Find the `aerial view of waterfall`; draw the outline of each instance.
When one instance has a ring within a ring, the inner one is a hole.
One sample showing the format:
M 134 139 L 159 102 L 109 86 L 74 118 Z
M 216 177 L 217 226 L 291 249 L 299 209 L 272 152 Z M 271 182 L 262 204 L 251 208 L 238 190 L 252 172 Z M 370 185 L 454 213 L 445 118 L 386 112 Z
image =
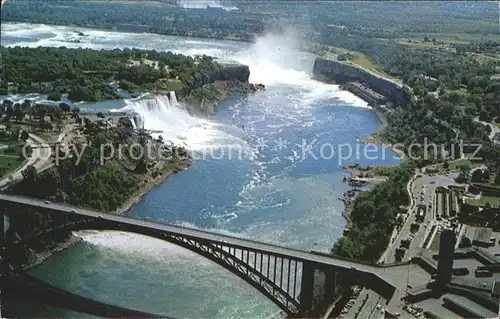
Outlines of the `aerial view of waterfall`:
M 499 2 L 394 1 L 100 0 L 2 0 L 0 4 L 0 275 L 0 317 L 25 318 L 281 318 L 494 318 L 499 310 L 500 218 L 500 41 L 498 30 Z
M 111 102 L 86 103 L 82 108 L 115 111 L 133 110 L 139 114 L 144 128 L 163 131 L 162 138 L 177 143 L 185 143 L 195 159 L 189 170 L 174 176 L 151 192 L 126 213 L 132 216 L 203 229 L 295 247 L 329 251 L 344 229 L 343 204 L 339 199 L 348 186 L 341 182 L 346 173 L 343 167 L 353 163 L 393 165 L 399 161 L 395 154 L 388 152 L 376 162 L 351 154 L 332 155 L 330 149 L 324 150 L 325 156 L 304 153 L 302 144 L 330 143 L 335 148 L 344 143 L 352 145 L 360 144 L 359 138 L 368 136 L 380 126 L 379 118 L 364 101 L 334 85 L 324 84 L 311 78 L 314 56 L 299 51 L 290 34 L 265 34 L 252 43 L 242 45 L 237 42 L 194 39 L 147 34 L 137 34 L 81 29 L 88 37 L 81 43 L 67 42 L 74 32 L 70 27 L 6 23 L 2 25 L 2 44 L 9 46 L 63 46 L 108 49 L 131 47 L 175 52 L 192 55 L 206 54 L 227 62 L 244 64 L 250 66 L 250 82 L 264 84 L 267 90 L 245 97 L 235 96 L 221 103 L 215 117 L 201 118 L 192 116 L 171 96 L 144 96 Z M 116 232 L 82 233 L 83 242 L 54 256 L 30 272 L 66 289 L 98 299 L 166 315 L 193 317 L 200 313 L 208 317 L 268 317 L 280 311 L 262 296 L 251 294 L 252 288 L 229 273 L 201 257 L 174 245 L 132 234 Z

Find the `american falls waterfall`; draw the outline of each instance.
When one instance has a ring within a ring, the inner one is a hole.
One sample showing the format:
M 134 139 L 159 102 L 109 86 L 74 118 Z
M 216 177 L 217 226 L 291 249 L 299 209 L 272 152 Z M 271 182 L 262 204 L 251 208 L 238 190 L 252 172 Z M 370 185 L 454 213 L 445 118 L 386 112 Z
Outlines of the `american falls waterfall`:
M 120 109 L 113 109 L 112 112 L 125 112 L 134 113 L 133 118 L 134 127 L 140 129 L 140 128 L 162 132 L 151 134 L 156 137 L 160 134 L 165 141 L 170 141 L 178 145 L 183 145 L 193 151 L 200 151 L 208 149 L 235 148 L 235 146 L 250 152 L 252 151 L 246 149 L 247 143 L 234 134 L 234 128 L 217 123 L 209 119 L 194 116 L 190 114 L 177 99 L 174 90 L 165 95 L 158 95 L 146 94 L 138 98 L 134 99 L 125 100 L 126 106 Z

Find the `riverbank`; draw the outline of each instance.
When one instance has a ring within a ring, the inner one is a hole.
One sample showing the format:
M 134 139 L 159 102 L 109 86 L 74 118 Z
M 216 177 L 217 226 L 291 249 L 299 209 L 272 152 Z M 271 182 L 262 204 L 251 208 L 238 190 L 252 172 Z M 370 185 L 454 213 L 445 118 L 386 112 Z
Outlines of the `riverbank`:
M 387 114 L 388 110 L 384 108 L 384 109 L 378 106 L 373 106 L 372 109 L 380 120 L 381 124 L 380 128 L 378 129 L 369 136 L 362 139 L 362 142 L 368 144 L 373 144 L 377 145 L 382 146 L 383 149 L 389 149 L 393 151 L 399 158 L 404 163 L 407 159 L 405 152 L 393 144 L 388 142 L 384 137 L 383 139 L 383 134 L 388 125 Z
M 346 229 L 343 236 L 335 243 L 331 253 L 342 257 L 361 260 L 375 263 L 386 248 L 395 223 L 395 218 L 399 214 L 401 207 L 409 204 L 409 197 L 406 191 L 406 186 L 414 171 L 414 166 L 411 162 L 407 162 L 388 170 L 387 180 L 365 192 L 352 201 L 352 206 L 349 213 L 350 228 Z
M 55 253 L 60 252 L 73 246 L 79 243 L 83 240 L 82 237 L 76 235 L 70 232 L 67 239 L 62 241 L 52 242 L 49 246 L 45 246 L 42 251 L 35 251 L 31 248 L 25 248 L 26 250 L 25 255 L 28 260 L 22 267 L 23 271 L 25 271 L 35 267 L 41 264 L 49 258 Z
M 136 165 L 127 158 L 116 159 L 106 162 L 104 166 L 97 169 L 112 172 L 117 169 L 124 172 L 119 174 L 127 174 L 134 181 L 135 191 L 127 196 L 127 200 L 119 200 L 118 203 L 123 204 L 111 212 L 115 214 L 124 215 L 135 204 L 141 201 L 149 192 L 163 183 L 172 175 L 187 170 L 191 165 L 191 159 L 186 149 L 181 146 L 168 146 L 168 143 L 158 140 L 153 140 L 155 146 L 152 151 L 149 157 L 154 158 L 166 151 L 170 151 L 173 156 L 164 158 L 162 157 L 155 161 L 148 161 L 147 170 L 142 173 L 138 173 Z M 18 252 L 19 255 L 23 255 L 27 261 L 24 265 L 24 270 L 30 269 L 39 265 L 49 258 L 53 253 L 61 251 L 71 247 L 82 240 L 80 237 L 76 236 L 72 233 L 66 233 L 64 237 L 52 238 L 48 241 L 42 239 L 40 243 L 23 247 Z M 240 89 L 235 93 L 241 93 L 241 86 L 256 91 L 257 86 L 247 83 L 233 83 L 227 87 L 227 83 L 217 83 L 223 86 L 225 94 L 218 94 L 213 102 L 217 104 L 230 97 L 233 88 Z M 111 176 L 112 180 L 107 183 L 113 188 L 114 183 L 119 181 Z M 82 189 L 81 192 L 84 197 L 89 195 L 88 190 Z M 102 196 L 113 196 L 111 192 L 104 192 Z M 80 187 L 86 187 L 84 180 Z M 119 141 L 113 139 L 109 141 L 114 143 Z M 79 143 L 77 138 L 73 143 Z M 95 207 L 88 208 L 100 210 Z M 217 109 L 213 107 L 213 113 Z M 51 202 L 56 198 L 50 198 Z M 108 205 L 107 201 L 102 204 Z M 112 138 L 113 134 L 107 137 Z M 92 122 L 98 122 L 98 119 Z M 128 141 L 132 143 L 133 139 Z M 123 183 L 127 183 L 126 179 Z
M 348 223 L 346 227 L 347 230 L 351 225 L 350 215 L 354 203 L 357 197 L 361 192 L 368 191 L 367 187 L 369 187 L 387 181 L 387 175 L 391 172 L 391 168 L 372 166 L 362 166 L 358 164 L 352 164 L 344 168 L 348 173 L 350 177 L 344 177 L 343 182 L 348 183 L 352 188 L 343 193 L 343 197 L 338 199 L 344 202 L 344 211 L 342 215 Z
M 142 185 L 123 205 L 114 212 L 114 214 L 121 215 L 125 215 L 130 208 L 134 205 L 138 203 L 150 192 L 156 187 L 160 186 L 163 183 L 172 175 L 180 172 L 183 170 L 187 170 L 191 165 L 191 161 L 186 161 L 185 166 L 181 166 L 177 169 L 166 171 L 151 180 L 145 178 Z

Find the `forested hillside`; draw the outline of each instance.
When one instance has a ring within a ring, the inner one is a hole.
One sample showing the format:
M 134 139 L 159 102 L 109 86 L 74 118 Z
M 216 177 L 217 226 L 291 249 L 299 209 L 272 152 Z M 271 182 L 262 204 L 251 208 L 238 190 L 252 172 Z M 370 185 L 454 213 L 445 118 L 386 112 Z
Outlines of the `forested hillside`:
M 49 94 L 54 97 L 67 93 L 70 100 L 75 101 L 93 101 L 116 98 L 116 91 L 108 84 L 112 81 L 120 81 L 120 88 L 133 93 L 138 90 L 148 91 L 165 90 L 178 90 L 185 86 L 189 86 L 203 76 L 207 76 L 220 70 L 221 66 L 210 57 L 204 56 L 194 58 L 177 54 L 152 51 L 134 50 L 126 50 L 101 51 L 86 49 L 48 48 L 17 48 L 2 48 L 1 53 L 3 57 L 3 77 L 0 83 L 0 94 L 13 93 L 29 93 L 36 92 Z

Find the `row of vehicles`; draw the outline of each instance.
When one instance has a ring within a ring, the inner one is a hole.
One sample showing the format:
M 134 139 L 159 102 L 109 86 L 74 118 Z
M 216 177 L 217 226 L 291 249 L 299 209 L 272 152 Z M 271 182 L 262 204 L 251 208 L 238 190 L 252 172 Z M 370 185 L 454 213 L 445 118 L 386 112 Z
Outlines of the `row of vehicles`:
M 362 288 L 358 286 L 354 286 L 353 289 L 351 297 L 347 302 L 341 312 L 340 318 L 344 318 L 343 317 L 344 314 L 345 316 L 354 305 L 355 301 L 359 296 L 362 290 Z M 368 296 L 369 295 L 365 296 L 368 297 Z

